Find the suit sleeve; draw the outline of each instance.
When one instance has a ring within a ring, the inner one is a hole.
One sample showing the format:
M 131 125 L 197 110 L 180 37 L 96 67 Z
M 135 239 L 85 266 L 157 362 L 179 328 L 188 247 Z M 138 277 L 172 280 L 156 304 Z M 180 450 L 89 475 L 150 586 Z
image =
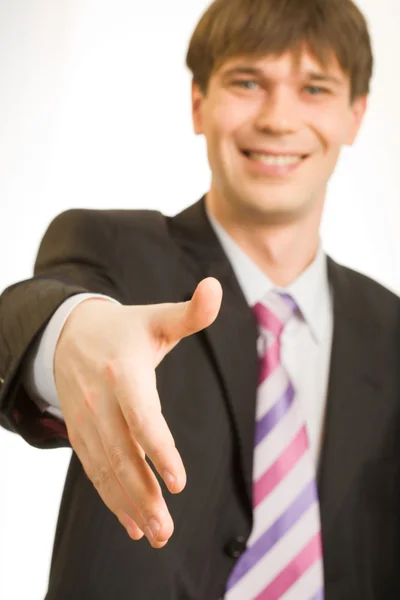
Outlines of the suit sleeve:
M 35 264 L 33 278 L 9 286 L 0 297 L 0 425 L 20 435 L 30 444 L 39 448 L 69 447 L 67 433 L 64 423 L 51 415 L 41 412 L 25 389 L 23 376 L 27 361 L 31 360 L 36 344 L 56 310 L 66 299 L 81 293 L 104 294 L 124 304 L 124 299 L 118 275 L 118 261 L 115 257 L 115 241 L 113 231 L 106 226 L 103 211 L 85 210 L 69 210 L 56 217 L 47 230 L 41 242 Z

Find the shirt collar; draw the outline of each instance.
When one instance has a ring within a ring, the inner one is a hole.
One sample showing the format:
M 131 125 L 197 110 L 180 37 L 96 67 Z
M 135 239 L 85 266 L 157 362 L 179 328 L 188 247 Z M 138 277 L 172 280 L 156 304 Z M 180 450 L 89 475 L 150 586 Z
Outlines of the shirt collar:
M 240 286 L 249 305 L 253 306 L 259 301 L 271 290 L 283 291 L 290 294 L 297 304 L 317 343 L 321 341 L 328 323 L 330 306 L 330 296 L 327 263 L 327 258 L 320 241 L 319 248 L 315 259 L 297 279 L 284 289 L 275 285 L 243 251 L 226 231 L 206 209 L 209 220 L 233 269 Z

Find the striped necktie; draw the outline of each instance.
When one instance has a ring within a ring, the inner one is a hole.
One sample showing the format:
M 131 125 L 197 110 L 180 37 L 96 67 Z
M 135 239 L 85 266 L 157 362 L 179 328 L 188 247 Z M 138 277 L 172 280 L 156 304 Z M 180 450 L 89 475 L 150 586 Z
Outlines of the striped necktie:
M 310 453 L 305 421 L 291 382 L 281 362 L 281 335 L 287 322 L 299 311 L 291 296 L 272 291 L 262 302 L 256 304 L 253 310 L 259 326 L 259 383 L 257 395 L 254 457 L 253 466 L 253 529 L 245 551 L 239 559 L 229 577 L 224 600 L 323 600 L 323 570 L 319 507 L 314 463 Z

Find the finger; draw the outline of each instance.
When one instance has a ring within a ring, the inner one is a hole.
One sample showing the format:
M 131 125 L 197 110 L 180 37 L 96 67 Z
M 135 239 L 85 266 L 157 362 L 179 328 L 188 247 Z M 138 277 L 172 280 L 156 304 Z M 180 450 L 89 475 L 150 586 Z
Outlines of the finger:
M 114 513 L 131 538 L 137 541 L 141 539 L 144 534 L 132 517 L 127 514 L 122 510 L 117 507 L 115 507 L 105 498 L 101 498 L 110 511 Z M 89 458 L 87 447 L 84 440 L 79 433 L 74 432 L 72 436 L 74 443 L 72 444 L 75 452 L 79 459 L 87 476 L 91 481 L 91 477 L 90 475 L 94 470 Z
M 141 538 L 144 532 L 144 525 L 142 516 L 140 511 L 130 499 L 115 476 L 99 439 L 93 444 L 93 437 L 87 453 L 80 457 L 86 473 L 93 484 L 105 505 L 113 512 L 132 538 L 137 540 Z
M 131 518 L 122 511 L 118 515 L 118 519 L 123 527 L 126 529 L 128 534 L 133 540 L 138 541 L 143 537 L 144 533 Z
M 173 437 L 161 412 L 160 401 L 156 387 L 156 379 L 154 369 L 146 365 L 135 363 L 134 367 L 121 363 L 108 366 L 107 370 L 110 386 L 117 399 L 131 436 L 133 440 L 136 440 L 145 453 L 150 459 L 171 493 L 179 493 L 186 486 L 186 475 L 183 463 L 174 441 Z
M 143 525 L 139 526 L 143 520 L 139 511 L 129 498 L 114 476 L 110 465 L 95 427 L 87 420 L 80 418 L 80 432 L 76 430 L 69 417 L 67 421 L 71 444 L 81 463 L 86 474 L 95 487 L 105 505 L 113 512 L 132 538 L 137 540 L 143 537 Z
M 173 533 L 173 522 L 167 507 L 159 484 L 151 468 L 145 460 L 145 452 L 131 435 L 129 428 L 118 404 L 105 401 L 97 405 L 95 422 L 103 448 L 116 478 L 126 494 L 140 512 L 141 518 L 140 527 L 152 543 L 156 544 L 167 541 Z
M 219 312 L 222 300 L 222 288 L 219 282 L 215 278 L 209 277 L 200 282 L 195 291 L 191 300 L 187 302 L 171 304 L 156 305 L 152 314 L 150 324 L 155 337 L 161 337 L 165 339 L 167 343 L 174 345 L 183 338 L 198 332 L 212 324 L 217 317 Z

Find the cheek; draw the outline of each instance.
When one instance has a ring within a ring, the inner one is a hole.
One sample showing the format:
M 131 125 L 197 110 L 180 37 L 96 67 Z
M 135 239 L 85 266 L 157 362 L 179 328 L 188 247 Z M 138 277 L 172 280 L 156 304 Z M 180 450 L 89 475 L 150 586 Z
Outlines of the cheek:
M 225 140 L 231 139 L 233 135 L 234 131 L 234 126 L 231 120 L 227 114 L 221 113 L 213 114 L 209 124 L 207 136 L 210 140 L 212 144 L 223 144 Z
M 346 143 L 348 132 L 348 116 L 340 111 L 334 110 L 324 110 L 319 112 L 319 114 L 314 114 L 312 118 L 310 115 L 310 125 L 311 127 L 319 138 L 326 151 L 332 150 L 334 152 L 344 144 Z
M 218 104 L 211 108 L 207 116 L 208 126 L 208 132 L 213 140 L 220 140 L 222 145 L 225 142 L 235 143 L 241 136 L 243 139 L 244 132 L 248 130 L 251 123 L 254 119 L 254 110 L 250 102 L 247 103 L 235 101 L 230 98 L 224 102 L 223 98 Z
M 207 124 L 207 128 L 205 129 L 205 133 L 207 149 L 208 161 L 211 169 L 214 174 L 221 169 L 220 165 L 223 158 L 220 157 L 224 155 L 224 141 L 226 133 L 221 121 L 215 120 L 210 120 Z
M 232 128 L 230 120 L 222 115 L 216 115 L 215 119 L 209 122 L 206 133 L 208 155 L 211 168 L 217 169 L 219 165 L 229 163 L 231 159 L 232 147 L 235 143 L 234 139 L 235 133 L 233 128 Z

